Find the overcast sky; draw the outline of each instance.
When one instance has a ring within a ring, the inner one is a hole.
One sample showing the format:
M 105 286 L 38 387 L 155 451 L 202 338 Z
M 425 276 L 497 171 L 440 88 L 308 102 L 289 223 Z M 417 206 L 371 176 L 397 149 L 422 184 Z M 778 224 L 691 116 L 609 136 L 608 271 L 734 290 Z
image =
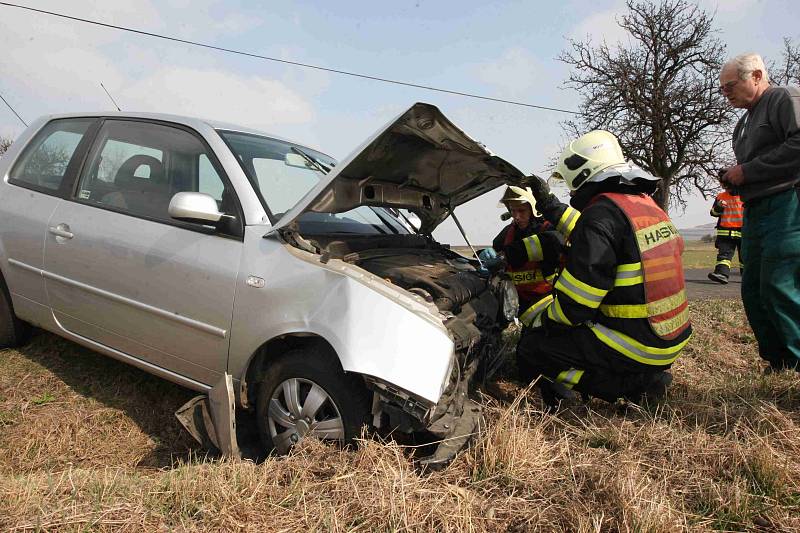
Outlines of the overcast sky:
M 565 140 L 560 124 L 563 114 L 436 93 L 232 55 L 0 6 L 0 92 L 27 122 L 46 113 L 109 110 L 112 105 L 98 83 L 103 82 L 123 110 L 165 112 L 210 118 L 249 126 L 299 141 L 341 159 L 369 135 L 417 100 L 435 104 L 463 130 L 524 171 L 548 174 L 548 162 Z M 555 59 L 572 38 L 603 37 L 613 43 L 623 36 L 614 19 L 624 12 L 624 1 L 613 0 L 545 2 L 506 1 L 278 2 L 195 0 L 121 0 L 107 1 L 19 0 L 19 4 L 289 60 L 547 106 L 576 109 L 579 97 L 561 86 L 569 71 Z M 715 22 L 731 55 L 753 50 L 778 60 L 784 35 L 799 40 L 800 4 L 795 0 L 728 0 L 700 2 L 703 8 L 716 13 Z M 503 225 L 497 203 L 501 188 L 456 210 L 473 242 L 487 244 Z M 708 223 L 708 203 L 698 198 L 685 213 L 671 213 L 679 228 Z M 0 136 L 15 138 L 24 127 L 0 101 Z M 463 243 L 449 220 L 434 233 L 442 242 Z

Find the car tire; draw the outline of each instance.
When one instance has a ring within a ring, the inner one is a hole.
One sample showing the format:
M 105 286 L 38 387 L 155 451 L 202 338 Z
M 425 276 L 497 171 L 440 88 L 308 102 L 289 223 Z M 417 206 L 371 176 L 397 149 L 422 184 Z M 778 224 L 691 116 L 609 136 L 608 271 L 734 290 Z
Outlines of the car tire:
M 4 279 L 0 275 L 0 348 L 15 347 L 22 345 L 27 341 L 30 335 L 30 326 L 16 317 L 14 313 L 10 295 Z
M 304 348 L 290 350 L 269 366 L 258 385 L 256 412 L 259 436 L 267 452 L 286 453 L 302 439 L 311 436 L 346 444 L 350 443 L 359 436 L 363 425 L 368 424 L 370 409 L 369 394 L 361 377 L 343 372 L 335 356 L 323 347 L 316 345 Z

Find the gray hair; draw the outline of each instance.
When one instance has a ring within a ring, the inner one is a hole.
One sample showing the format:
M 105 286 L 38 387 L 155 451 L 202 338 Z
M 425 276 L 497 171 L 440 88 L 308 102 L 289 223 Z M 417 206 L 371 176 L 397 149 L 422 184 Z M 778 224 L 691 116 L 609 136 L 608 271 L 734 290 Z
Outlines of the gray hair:
M 748 78 L 753 71 L 758 70 L 762 71 L 762 79 L 767 83 L 769 83 L 769 76 L 766 67 L 762 58 L 759 54 L 753 53 L 746 53 L 738 55 L 725 63 L 725 66 L 730 65 L 736 68 L 740 79 L 744 80 Z

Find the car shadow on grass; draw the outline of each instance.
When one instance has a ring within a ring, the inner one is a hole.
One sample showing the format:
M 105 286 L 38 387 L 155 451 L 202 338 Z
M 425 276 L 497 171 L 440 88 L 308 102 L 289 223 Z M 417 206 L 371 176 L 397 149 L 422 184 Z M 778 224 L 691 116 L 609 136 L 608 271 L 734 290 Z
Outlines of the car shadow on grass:
M 71 342 L 45 331 L 35 329 L 31 341 L 16 350 L 20 355 L 49 371 L 77 395 L 101 404 L 95 409 L 109 408 L 121 412 L 145 434 L 154 445 L 137 463 L 136 467 L 155 468 L 167 468 L 206 453 L 182 427 L 174 415 L 175 411 L 197 393 Z M 126 442 L 119 442 L 120 447 L 126 446 Z

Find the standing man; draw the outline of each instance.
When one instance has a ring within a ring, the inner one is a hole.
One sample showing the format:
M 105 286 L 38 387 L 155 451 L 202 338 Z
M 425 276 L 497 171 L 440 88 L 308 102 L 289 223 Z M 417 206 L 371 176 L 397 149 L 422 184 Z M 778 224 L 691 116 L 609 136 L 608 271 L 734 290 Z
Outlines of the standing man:
M 723 191 L 717 195 L 710 212 L 711 216 L 718 218 L 715 245 L 718 250 L 714 272 L 707 274 L 710 280 L 727 285 L 730 274 L 731 262 L 736 251 L 740 252 L 741 234 L 743 219 L 743 203 L 738 195 L 732 195 L 727 191 Z
M 625 160 L 616 137 L 607 131 L 595 130 L 573 141 L 559 158 L 554 176 L 563 179 L 571 191 L 571 207 L 562 203 L 552 194 L 544 181 L 534 177 L 530 181 L 532 192 L 545 219 L 556 225 L 570 241 L 565 267 L 558 276 L 552 301 L 537 319 L 531 332 L 521 340 L 518 349 L 518 366 L 524 380 L 543 376 L 539 383 L 545 403 L 551 407 L 570 395 L 570 389 L 611 402 L 623 398 L 636 402 L 647 396 L 653 398 L 663 396 L 672 378 L 667 371 L 689 340 L 691 333 L 681 257 L 684 242 L 667 215 L 649 196 L 656 188 L 658 179 Z
M 492 248 L 505 258 L 506 268 L 517 290 L 520 303 L 520 320 L 524 325 L 529 325 L 534 316 L 552 300 L 553 279 L 557 270 L 564 238 L 539 216 L 535 208 L 536 203 L 529 189 L 509 185 L 500 201 L 500 205 L 506 207 L 513 221 L 500 232 L 493 241 Z
M 734 128 L 732 143 L 738 164 L 728 169 L 719 180 L 726 189 L 736 189 L 745 205 L 742 238 L 742 257 L 744 264 L 742 284 L 742 297 L 746 313 L 759 345 L 759 355 L 769 363 L 768 371 L 789 368 L 797 369 L 800 362 L 800 188 L 800 91 L 795 87 L 770 87 L 768 74 L 761 57 L 756 54 L 745 54 L 736 57 L 723 66 L 720 76 L 720 90 L 733 107 L 747 110 Z

